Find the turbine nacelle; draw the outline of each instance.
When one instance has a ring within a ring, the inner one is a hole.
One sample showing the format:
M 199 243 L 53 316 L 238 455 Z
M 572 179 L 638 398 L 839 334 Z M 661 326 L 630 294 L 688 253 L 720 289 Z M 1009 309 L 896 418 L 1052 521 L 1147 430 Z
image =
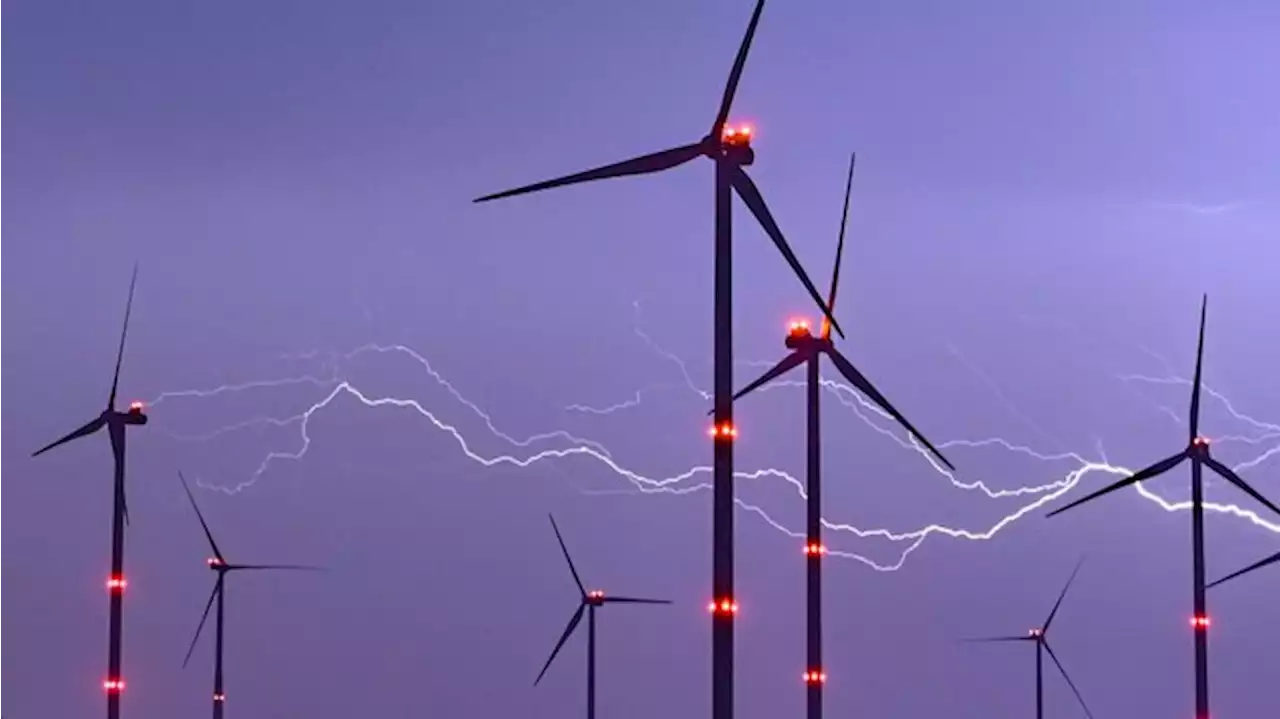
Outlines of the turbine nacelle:
M 141 401 L 134 401 L 129 406 L 127 411 L 115 414 L 127 425 L 144 425 L 148 423 L 149 418 L 145 413 L 145 404 Z
M 1209 451 L 1211 441 L 1208 437 L 1198 436 L 1192 439 L 1189 451 L 1190 453 L 1202 456 L 1206 456 Z
M 705 141 L 707 146 L 711 151 L 707 154 L 713 159 L 720 157 L 731 160 L 739 166 L 748 166 L 754 163 L 754 151 L 751 146 L 753 130 L 749 125 L 732 125 L 726 124 L 723 129 L 719 138 L 708 136 Z
M 215 571 L 220 571 L 226 569 L 227 565 L 223 560 L 217 557 L 209 557 L 206 561 L 209 568 Z
M 601 590 L 590 590 L 585 594 L 584 601 L 587 604 L 591 606 L 602 606 L 605 602 L 605 593 Z
M 788 332 L 783 344 L 789 349 L 797 349 L 804 345 L 806 341 L 812 339 L 812 335 L 808 320 L 803 318 L 793 318 L 788 325 Z
M 1044 636 L 1044 630 L 1041 628 L 1034 628 L 1028 631 L 1028 636 L 1033 639 L 1042 639 Z

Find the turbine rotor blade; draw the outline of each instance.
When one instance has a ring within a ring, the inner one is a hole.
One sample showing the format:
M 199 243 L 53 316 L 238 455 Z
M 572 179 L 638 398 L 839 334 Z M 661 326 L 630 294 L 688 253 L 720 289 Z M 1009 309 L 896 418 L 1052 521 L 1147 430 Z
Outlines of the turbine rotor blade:
M 1033 641 L 1035 638 L 1027 635 L 1020 635 L 1016 636 L 1003 636 L 993 637 L 971 638 L 961 639 L 961 643 L 987 643 L 1010 642 L 1016 642 Z
M 1068 590 L 1083 564 L 1084 558 L 1082 557 L 1078 562 L 1054 605 L 1043 626 L 1043 632 L 1047 633 L 1066 595 Z
M 919 431 L 878 391 L 864 375 L 835 348 L 829 345 L 822 350 L 831 358 L 842 375 L 858 390 L 892 417 L 927 448 L 936 458 L 950 470 L 955 471 L 954 465 Z
M 293 570 L 316 571 L 324 571 L 323 567 L 308 565 L 282 564 L 230 564 L 226 566 L 226 571 L 253 570 Z
M 835 259 L 830 289 L 828 297 L 827 308 L 834 313 L 838 284 L 838 280 L 842 262 L 842 257 L 849 210 L 852 182 L 856 159 L 856 153 L 851 153 L 841 222 Z M 821 330 L 821 338 L 830 339 L 830 325 L 824 317 Z
M 560 187 L 597 180 L 653 173 L 673 168 L 694 159 L 703 154 L 705 147 L 704 143 L 700 142 L 630 159 L 602 167 L 477 198 L 473 202 L 478 203 Z
M 757 187 L 741 167 L 734 167 L 731 171 L 731 185 L 750 210 L 795 273 L 799 278 L 825 317 L 832 325 L 840 336 L 844 338 L 844 333 L 823 299 L 787 242 Z
M 756 29 L 766 0 L 758 0 L 749 23 L 743 40 L 740 46 L 730 73 L 716 118 L 711 131 L 710 136 L 718 141 L 728 118 L 736 91 L 742 75 Z
M 93 434 L 107 424 L 103 417 L 98 417 L 63 437 L 41 448 L 33 453 L 31 457 L 36 457 L 55 448 L 72 441 Z
M 809 359 L 811 352 L 803 349 L 794 351 L 783 358 L 780 362 L 732 396 L 732 400 L 735 401 L 757 389 L 780 377 Z M 708 412 L 709 416 L 714 413 L 714 409 Z
M 570 569 L 575 582 L 580 590 L 580 593 L 585 599 L 586 595 L 586 590 L 573 563 L 564 541 L 553 516 L 549 514 L 552 526 L 561 549 Z
M 584 603 L 579 605 L 555 647 L 543 667 L 534 683 L 535 686 L 539 683 L 549 668 L 563 646 L 567 641 L 580 622 L 586 609 L 587 605 Z
M 1190 439 L 1192 442 L 1199 436 L 1198 431 L 1200 404 L 1203 355 L 1207 306 L 1207 293 L 1202 298 L 1202 307 L 1200 319 L 1199 334 L 1197 353 L 1189 415 Z
M 195 512 L 211 548 L 216 558 L 226 564 L 225 559 L 219 549 L 207 524 L 181 471 L 179 471 L 178 476 L 185 492 Z
M 122 331 L 120 339 L 111 389 L 107 406 L 107 410 L 113 410 L 117 396 L 118 386 L 129 321 L 138 272 L 138 265 L 135 261 L 131 280 Z
M 602 602 L 607 603 L 622 603 L 645 604 L 672 604 L 672 600 L 626 597 L 610 596 L 606 595 Z
M 1215 472 L 1279 516 L 1280 516 L 1280 508 L 1262 495 L 1245 481 L 1230 468 L 1213 458 L 1207 456 L 1202 458 L 1203 463 Z
M 1049 513 L 1046 517 L 1051 517 L 1084 503 L 1130 485 L 1153 478 L 1175 467 L 1188 457 L 1184 451 L 1160 461 L 1126 478 Z
M 202 629 L 208 618 L 211 609 L 216 598 L 221 590 L 223 578 L 219 577 L 215 584 L 207 602 L 200 621 L 197 628 L 183 662 L 183 667 L 186 667 L 198 642 Z
M 1043 645 L 1054 663 L 1072 690 L 1089 719 L 1093 719 L 1093 716 L 1084 700 L 1082 695 L 1074 683 L 1069 676 L 1049 644 L 1045 641 Z
M 1217 580 L 1207 585 L 1205 589 L 1210 588 L 1261 568 L 1275 563 L 1280 562 L 1280 551 L 1262 560 Z

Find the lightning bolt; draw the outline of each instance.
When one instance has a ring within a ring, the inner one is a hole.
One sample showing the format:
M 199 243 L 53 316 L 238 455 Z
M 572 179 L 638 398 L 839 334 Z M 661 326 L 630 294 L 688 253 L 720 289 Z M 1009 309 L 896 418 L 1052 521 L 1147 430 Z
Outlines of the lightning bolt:
M 224 385 L 208 390 L 182 390 L 162 393 L 150 402 L 153 408 L 165 401 L 192 400 L 275 387 L 313 385 L 326 391 L 323 396 L 292 416 L 251 418 L 202 435 L 169 435 L 184 441 L 204 441 L 254 425 L 298 426 L 299 443 L 295 449 L 270 451 L 248 478 L 230 486 L 217 486 L 198 481 L 199 487 L 236 494 L 253 485 L 277 462 L 302 460 L 313 443 L 309 422 L 320 412 L 344 397 L 368 408 L 393 408 L 418 414 L 436 430 L 450 437 L 465 457 L 485 468 L 503 466 L 526 468 L 540 463 L 575 458 L 601 466 L 631 484 L 628 493 L 686 495 L 709 490 L 710 466 L 697 466 L 667 477 L 651 477 L 624 466 L 601 444 L 560 429 L 519 439 L 499 429 L 490 415 L 460 392 L 418 352 L 406 346 L 369 344 L 345 353 L 307 352 L 308 358 L 328 357 L 324 373 Z M 964 481 L 936 462 L 912 437 L 900 435 L 886 414 L 847 385 L 822 376 L 821 386 L 870 428 L 905 450 L 916 452 L 953 487 L 992 500 L 1020 499 L 1018 506 L 981 530 L 934 524 L 900 532 L 887 528 L 864 528 L 823 519 L 827 530 L 862 540 L 884 540 L 898 548 L 895 560 L 882 563 L 852 550 L 832 549 L 829 556 L 855 560 L 877 571 L 897 571 L 931 535 L 975 541 L 990 540 L 1007 527 L 1067 493 L 1092 473 L 1125 477 L 1134 470 L 1107 462 L 1099 444 L 1100 460 L 1090 460 L 1075 452 L 1044 453 L 1002 438 L 957 439 L 942 443 L 941 448 L 996 448 L 1045 463 L 1073 465 L 1060 478 L 1037 485 L 998 490 L 980 480 Z M 458 426 L 412 397 L 372 396 L 341 375 L 340 364 L 368 354 L 408 356 L 459 404 L 482 422 L 489 434 L 518 451 L 488 455 L 479 451 Z M 564 409 L 603 415 L 637 407 L 646 393 L 665 388 L 685 389 L 705 402 L 711 395 L 696 385 L 685 361 L 662 347 L 640 327 L 640 303 L 634 303 L 636 336 L 658 356 L 676 365 L 683 383 L 654 384 L 635 392 L 632 399 L 604 407 L 570 405 Z M 1216 438 L 1216 442 L 1236 442 L 1266 448 L 1252 459 L 1234 466 L 1238 471 L 1258 466 L 1280 452 L 1280 426 L 1242 414 L 1223 394 L 1206 386 L 1206 394 L 1223 405 L 1233 418 L 1248 426 L 1254 433 Z M 1236 505 L 1206 502 L 1205 510 L 1243 520 L 1280 535 L 1280 521 L 1269 521 Z M 741 481 L 769 480 L 785 482 L 803 499 L 803 482 L 782 469 L 768 468 L 734 474 Z M 799 540 L 805 536 L 777 520 L 763 507 L 738 498 L 737 505 L 781 533 Z M 1188 511 L 1190 501 L 1171 501 L 1141 484 L 1135 486 L 1138 494 L 1167 512 Z M 1171 374 L 1167 376 L 1120 375 L 1121 382 L 1161 385 L 1189 385 L 1189 380 Z M 779 381 L 762 389 L 803 388 L 803 381 Z M 585 490 L 591 494 L 616 493 L 621 490 Z M 770 366 L 769 362 L 748 361 L 740 364 Z M 998 393 L 989 377 L 985 380 Z

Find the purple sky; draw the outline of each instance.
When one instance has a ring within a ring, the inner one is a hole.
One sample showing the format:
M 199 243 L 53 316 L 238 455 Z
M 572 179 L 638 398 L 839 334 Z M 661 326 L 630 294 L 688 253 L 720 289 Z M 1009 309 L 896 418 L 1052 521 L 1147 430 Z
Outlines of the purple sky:
M 122 391 L 153 402 L 151 425 L 131 435 L 125 707 L 128 717 L 194 716 L 208 708 L 212 643 L 203 643 L 186 671 L 179 666 L 213 579 L 204 567 L 205 546 L 174 472 L 185 470 L 229 559 L 325 564 L 327 575 L 234 576 L 228 590 L 228 696 L 233 716 L 572 716 L 581 709 L 585 645 L 575 640 L 535 691 L 530 685 L 576 601 L 545 514 L 554 510 L 583 574 L 608 590 L 677 599 L 675 607 L 609 607 L 601 618 L 600 711 L 617 717 L 704 715 L 709 705 L 709 502 L 704 473 L 666 485 L 686 494 L 644 494 L 592 453 L 542 458 L 523 467 L 477 462 L 601 443 L 623 469 L 659 481 L 705 465 L 711 341 L 711 169 L 703 162 L 666 174 L 475 206 L 473 196 L 693 140 L 708 126 L 751 7 L 749 0 L 174 3 L 5 2 L 4 301 L 4 514 L 3 713 L 8 718 L 93 716 L 103 704 L 110 453 L 102 436 L 31 461 L 29 452 L 101 411 L 132 261 L 142 265 Z M 828 708 L 835 716 L 1024 716 L 1032 707 L 1031 647 L 958 646 L 958 637 L 1021 632 L 1041 621 L 1077 558 L 1089 556 L 1050 639 L 1098 716 L 1187 716 L 1191 701 L 1189 517 L 1128 491 L 1049 521 L 1047 484 L 1071 478 L 1092 489 L 1113 478 L 1082 463 L 1138 468 L 1183 446 L 1187 386 L 1125 377 L 1172 378 L 1191 374 L 1199 293 L 1210 293 L 1206 380 L 1232 404 L 1208 400 L 1204 423 L 1219 456 L 1240 469 L 1265 494 L 1280 499 L 1280 345 L 1276 339 L 1280 218 L 1279 5 L 1269 0 L 1217 4 L 1124 0 L 1099 11 L 1064 3 L 819 1 L 768 6 L 735 108 L 758 128 L 755 178 L 803 262 L 824 285 L 832 259 L 847 152 L 860 153 L 839 314 L 850 339 L 840 346 L 961 468 L 957 479 L 995 492 L 1040 485 L 1038 493 L 995 499 L 936 473 L 884 420 L 825 395 L 826 502 L 831 523 L 909 536 L 898 541 L 833 530 L 828 545 L 897 572 L 833 557 L 827 573 Z M 800 543 L 746 510 L 739 518 L 739 717 L 793 716 L 802 707 L 802 559 Z M 1280 660 L 1280 571 L 1242 579 L 1213 591 L 1212 698 L 1217 717 L 1264 717 L 1275 705 L 1271 689 L 1247 683 Z M 792 531 L 802 527 L 802 500 L 780 471 L 802 474 L 802 393 L 783 386 L 741 404 L 739 470 L 776 470 L 740 484 L 740 497 Z M 786 318 L 811 305 L 759 230 L 737 206 L 736 331 L 740 359 L 778 360 Z M 1207 526 L 1211 577 L 1276 551 L 1280 518 L 1212 515 Z M 1054 716 L 1079 716 L 1064 682 L 1050 676 L 1047 701 Z M 1187 498 L 1188 469 L 1150 486 L 1170 502 Z M 625 403 L 639 403 L 603 417 L 565 407 Z M 1214 481 L 1209 499 L 1258 508 Z M 213 393 L 217 387 L 308 376 L 308 380 Z M 997 438 L 1056 460 L 977 441 Z M 739 387 L 761 370 L 739 365 Z

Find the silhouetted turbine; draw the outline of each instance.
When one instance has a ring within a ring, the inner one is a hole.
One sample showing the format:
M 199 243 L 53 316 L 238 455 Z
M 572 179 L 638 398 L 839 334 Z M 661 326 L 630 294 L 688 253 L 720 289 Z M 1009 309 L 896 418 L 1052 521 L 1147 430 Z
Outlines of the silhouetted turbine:
M 212 707 L 213 719 L 221 719 L 225 700 L 223 679 L 224 619 L 225 578 L 229 572 L 247 570 L 319 570 L 319 567 L 300 565 L 280 565 L 234 564 L 228 562 L 220 550 L 183 476 L 179 471 L 179 478 L 201 525 L 213 555 L 207 561 L 209 568 L 216 573 L 217 578 L 183 663 L 183 668 L 187 666 L 215 600 L 217 604 L 215 627 L 215 653 Z
M 1050 513 L 1050 517 L 1119 489 L 1159 476 L 1190 458 L 1192 469 L 1191 496 L 1192 505 L 1193 615 L 1191 622 L 1194 630 L 1195 660 L 1195 718 L 1202 719 L 1209 718 L 1207 639 L 1207 631 L 1210 621 L 1207 611 L 1204 556 L 1203 503 L 1202 467 L 1207 466 L 1217 474 L 1273 511 L 1280 513 L 1278 508 L 1249 485 L 1231 469 L 1211 456 L 1209 440 L 1199 434 L 1200 398 L 1207 302 L 1207 294 L 1202 301 L 1198 346 L 1189 413 L 1189 442 L 1185 449 L 1109 486 L 1105 487 Z
M 712 627 L 713 631 L 712 682 L 712 719 L 731 719 L 733 715 L 733 618 L 738 604 L 734 596 L 734 543 L 733 440 L 737 433 L 733 423 L 732 280 L 732 242 L 731 219 L 732 194 L 736 192 L 754 215 L 822 311 L 828 313 L 823 300 L 786 241 L 756 185 L 742 168 L 754 162 L 750 128 L 734 128 L 726 125 L 737 88 L 765 2 L 758 0 L 736 57 L 717 114 L 708 134 L 694 143 L 626 160 L 618 163 L 478 198 L 476 203 L 602 179 L 654 173 L 670 169 L 704 156 L 715 162 L 715 235 L 713 384 L 715 424 L 713 432 L 713 496 Z M 844 336 L 837 323 L 836 332 Z
M 1036 646 L 1036 719 L 1043 719 L 1044 713 L 1043 676 L 1043 655 L 1046 651 L 1072 690 L 1087 715 L 1093 717 L 1078 689 L 1069 676 L 1047 641 L 1047 633 L 1083 561 L 1081 560 L 1073 571 L 1042 627 L 1030 630 L 1027 635 L 994 637 L 963 640 L 967 642 L 1034 642 Z
M 596 660 L 595 615 L 596 609 L 606 604 L 621 603 L 644 604 L 672 604 L 669 600 L 608 596 L 601 590 L 586 590 L 575 567 L 553 516 L 551 522 L 558 541 L 581 596 L 580 602 L 549 657 L 534 682 L 535 686 L 540 682 L 561 649 L 580 623 L 585 613 L 588 619 L 587 701 L 587 719 L 595 719 L 595 692 Z
M 107 428 L 114 459 L 111 571 L 107 584 L 109 595 L 109 640 L 107 676 L 103 683 L 107 696 L 107 719 L 117 719 L 120 715 L 120 695 L 126 685 L 122 675 L 122 625 L 123 593 L 128 583 L 124 575 L 124 529 L 129 520 L 125 492 L 126 427 L 146 424 L 148 420 L 141 402 L 133 402 L 125 413 L 115 409 L 124 349 L 138 271 L 136 263 L 133 270 L 112 383 L 106 409 L 98 416 L 74 431 L 34 452 L 34 457 L 74 440 L 94 434 L 103 427 Z
M 830 336 L 830 325 L 824 320 L 820 337 L 812 337 L 805 322 L 793 322 L 784 344 L 793 351 L 760 377 L 733 396 L 735 401 L 803 364 L 807 370 L 807 475 L 806 480 L 807 510 L 805 554 L 807 607 L 806 618 L 806 668 L 803 674 L 807 697 L 806 704 L 808 719 L 819 719 L 822 715 L 822 690 L 827 676 L 822 657 L 822 629 L 821 560 L 826 551 L 821 534 L 821 467 L 819 358 L 824 354 L 830 357 L 846 380 L 900 423 L 931 451 L 947 467 L 954 469 L 947 459 L 904 418 L 855 366 L 835 348 Z M 834 312 L 856 155 L 851 155 L 836 255 L 827 303 L 828 312 Z

